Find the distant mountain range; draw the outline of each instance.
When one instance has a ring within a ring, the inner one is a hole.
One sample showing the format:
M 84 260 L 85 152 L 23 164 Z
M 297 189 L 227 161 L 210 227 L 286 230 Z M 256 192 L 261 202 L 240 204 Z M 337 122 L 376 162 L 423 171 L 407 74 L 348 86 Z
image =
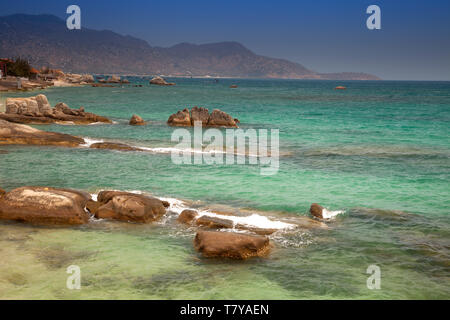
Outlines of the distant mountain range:
M 375 75 L 349 72 L 324 74 L 311 71 L 300 64 L 281 59 L 270 58 L 255 54 L 238 42 L 224 42 L 198 45 L 187 43 L 182 43 L 168 48 L 152 47 L 146 41 L 129 36 L 123 36 L 111 31 L 100 31 L 84 28 L 80 30 L 68 30 L 65 21 L 53 15 L 33 15 L 17 14 L 0 17 L 0 57 L 11 58 L 20 57 L 28 59 L 33 66 L 37 68 L 44 66 L 61 69 L 66 72 L 105 74 L 138 74 L 176 76 L 201 76 L 224 77 L 261 78 L 324 79 L 351 80 L 380 80 Z

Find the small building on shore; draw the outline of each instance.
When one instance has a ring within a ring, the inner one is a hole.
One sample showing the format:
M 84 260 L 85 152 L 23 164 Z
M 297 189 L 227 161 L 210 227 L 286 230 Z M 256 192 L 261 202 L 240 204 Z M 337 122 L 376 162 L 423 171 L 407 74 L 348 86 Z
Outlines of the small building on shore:
M 9 59 L 5 58 L 1 58 L 0 61 L 0 79 L 5 78 L 6 78 L 7 74 L 7 65 L 9 62 L 13 62 Z

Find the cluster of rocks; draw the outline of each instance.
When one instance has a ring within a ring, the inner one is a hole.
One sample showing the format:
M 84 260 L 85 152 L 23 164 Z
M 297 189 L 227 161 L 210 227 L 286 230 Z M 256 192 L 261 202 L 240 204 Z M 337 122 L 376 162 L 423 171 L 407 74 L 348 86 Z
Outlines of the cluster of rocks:
M 0 119 L 0 145 L 46 145 L 66 147 L 74 147 L 87 146 L 86 141 L 82 138 L 66 134 L 54 132 L 49 132 L 37 129 L 24 124 L 20 124 Z M 96 149 L 103 149 L 123 151 L 146 151 L 143 149 L 127 145 L 122 143 L 112 142 L 98 142 L 90 145 L 89 148 Z
M 36 78 L 39 78 L 45 80 L 64 82 L 70 84 L 76 84 L 83 85 L 95 82 L 94 78 L 91 74 L 87 74 L 65 73 L 59 69 L 51 69 L 43 67 L 40 71 Z
M 95 199 L 87 192 L 72 189 L 32 186 L 25 186 L 6 192 L 0 188 L 0 219 L 31 223 L 41 225 L 80 225 L 89 223 L 92 217 L 103 219 L 139 223 L 150 223 L 160 220 L 170 208 L 170 203 L 148 195 L 119 191 L 100 191 Z M 195 226 L 199 228 L 194 239 L 194 248 L 206 257 L 217 257 L 237 259 L 246 259 L 252 257 L 262 257 L 268 254 L 272 246 L 266 235 L 273 233 L 277 229 L 260 229 L 242 225 L 235 225 L 232 220 L 212 216 L 200 215 L 196 210 L 186 209 L 178 216 L 177 221 L 188 226 Z M 328 228 L 324 223 L 303 216 L 300 223 L 291 222 L 302 228 Z M 225 229 L 245 229 L 247 233 L 219 231 Z M 314 203 L 312 207 L 318 207 Z
M 129 80 L 125 79 L 122 79 L 120 76 L 112 75 L 109 78 L 105 79 L 101 79 L 97 82 L 102 83 L 107 83 L 124 84 L 128 84 L 130 83 Z
M 93 76 L 90 74 L 76 74 L 68 73 L 67 75 L 66 73 L 64 78 L 66 82 L 73 84 L 82 84 L 80 85 L 92 83 L 95 81 Z
M 5 113 L 0 113 L 0 119 L 18 123 L 43 123 L 70 122 L 76 124 L 86 124 L 98 122 L 111 123 L 111 122 L 108 118 L 91 113 L 85 111 L 83 107 L 76 109 L 72 109 L 64 103 L 58 103 L 52 108 L 45 95 L 41 94 L 36 96 L 25 98 L 6 98 L 6 109 Z
M 19 124 L 0 119 L 0 145 L 46 145 L 66 147 L 78 147 L 86 145 L 86 141 L 82 138 L 66 134 L 45 131 L 34 128 L 27 125 Z M 90 145 L 89 147 L 93 149 L 103 149 L 123 151 L 145 151 L 139 148 L 130 146 L 122 143 L 112 142 L 98 142 Z
M 171 86 L 176 84 L 174 83 L 168 83 L 166 80 L 159 76 L 155 76 L 157 77 L 153 77 L 149 82 L 150 84 L 164 86 Z
M 27 187 L 18 188 L 7 192 L 0 189 L 0 219 L 31 223 L 41 225 L 80 225 L 89 223 L 91 217 L 138 223 L 150 223 L 159 219 L 166 214 L 166 210 L 170 205 L 169 203 L 150 196 L 119 191 L 103 191 L 98 194 L 97 200 L 93 200 L 90 194 L 82 191 L 61 188 L 41 187 Z M 237 259 L 246 259 L 250 257 L 267 255 L 271 246 L 268 237 L 227 232 L 198 230 L 194 240 L 194 248 L 206 257 L 223 257 Z
M 203 127 L 224 127 L 237 128 L 238 119 L 232 117 L 228 114 L 218 109 L 214 109 L 210 115 L 208 108 L 199 107 L 195 106 L 190 111 L 186 108 L 175 113 L 170 116 L 167 123 L 172 126 L 194 126 L 195 122 L 201 122 Z

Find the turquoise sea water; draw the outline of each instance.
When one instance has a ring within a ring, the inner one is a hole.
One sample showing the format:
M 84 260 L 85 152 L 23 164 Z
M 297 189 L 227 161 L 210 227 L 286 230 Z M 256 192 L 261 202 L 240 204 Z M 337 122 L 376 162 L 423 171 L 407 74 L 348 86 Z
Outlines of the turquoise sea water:
M 262 177 L 258 165 L 175 165 L 168 153 L 154 152 L 145 153 L 47 147 L 2 146 L 8 153 L 0 155 L 0 187 L 7 190 L 24 185 L 40 185 L 81 189 L 94 193 L 103 189 L 137 190 L 158 196 L 181 199 L 195 207 L 212 206 L 281 218 L 308 216 L 309 205 L 315 201 L 332 210 L 345 210 L 344 214 L 327 223 L 331 229 L 278 232 L 271 237 L 274 248 L 268 257 L 241 262 L 200 258 L 191 245 L 195 231 L 176 224 L 171 214 L 162 222 L 152 225 L 140 225 L 103 221 L 76 228 L 56 228 L 34 227 L 8 222 L 0 222 L 0 298 L 33 298 L 266 299 L 385 299 L 450 298 L 450 226 L 449 222 L 450 142 L 450 82 L 248 80 L 236 79 L 171 79 L 178 84 L 173 87 L 148 86 L 148 79 L 131 78 L 133 83 L 142 83 L 143 87 L 126 86 L 111 88 L 51 88 L 43 91 L 52 105 L 62 101 L 73 107 L 84 106 L 87 111 L 111 117 L 116 124 L 83 126 L 55 125 L 34 126 L 41 129 L 68 133 L 96 140 L 115 141 L 162 150 L 175 146 L 171 140 L 172 128 L 165 123 L 169 115 L 185 107 L 202 106 L 210 109 L 219 108 L 240 120 L 242 129 L 280 129 L 280 162 L 278 174 Z M 82 271 L 82 290 L 74 291 L 66 289 L 66 267 L 72 264 L 79 265 Z M 366 269 L 373 263 L 381 268 L 381 290 L 368 290 Z M 150 122 L 147 126 L 134 127 L 127 124 L 134 112 Z M 345 91 L 333 90 L 337 85 L 347 86 Z M 37 92 L 6 96 L 31 96 Z M 240 85 L 237 89 L 229 89 L 231 83 Z

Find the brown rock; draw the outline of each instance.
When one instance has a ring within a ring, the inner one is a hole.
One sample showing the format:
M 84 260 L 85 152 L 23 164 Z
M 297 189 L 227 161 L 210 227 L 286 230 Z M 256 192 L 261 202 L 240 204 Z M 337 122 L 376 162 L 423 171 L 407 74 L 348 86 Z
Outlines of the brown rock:
M 165 214 L 165 208 L 162 202 L 158 199 L 142 195 L 125 192 L 115 191 L 103 191 L 98 194 L 98 201 L 103 204 L 103 205 L 98 208 L 96 214 L 95 213 L 96 218 L 114 219 L 118 220 L 145 223 L 155 221 Z
M 344 86 L 339 86 L 335 87 L 335 90 L 346 90 L 346 87 Z
M 147 123 L 139 116 L 134 114 L 131 118 L 129 122 L 130 125 L 144 125 Z
M 191 126 L 190 112 L 189 111 L 186 107 L 185 109 L 176 113 L 171 115 L 168 120 L 168 124 L 172 126 Z
M 221 127 L 228 127 L 237 128 L 236 122 L 231 116 L 224 112 L 216 108 L 211 114 L 208 113 L 208 109 L 204 108 L 195 107 L 190 111 L 186 108 L 171 115 L 168 120 L 167 123 L 172 126 L 193 126 L 196 121 L 202 121 L 202 126 Z
M 266 255 L 270 249 L 269 239 L 267 237 L 247 235 L 229 232 L 207 231 L 198 231 L 194 240 L 194 248 L 206 257 L 220 257 L 238 259 L 246 259 L 250 257 Z
M 237 126 L 233 118 L 228 114 L 218 109 L 215 109 L 211 114 L 208 121 L 208 126 L 231 127 L 237 127 Z
M 161 200 L 163 204 L 164 207 L 166 208 L 170 207 L 170 203 L 168 201 L 162 200 Z
M 6 195 L 6 191 L 0 188 L 0 199 L 5 193 Z
M 0 200 L 0 219 L 14 220 L 28 222 L 37 224 L 56 225 L 74 225 L 87 223 L 89 219 L 89 215 L 84 209 L 88 200 L 90 200 L 90 195 L 85 193 L 74 190 L 43 187 L 22 187 L 13 190 L 5 194 Z
M 288 221 L 288 222 L 296 225 L 302 228 L 307 229 L 329 229 L 328 225 L 320 221 L 304 216 L 298 216 Z
M 59 133 L 42 131 L 25 125 L 13 123 L 0 119 L 0 145 L 3 144 L 40 145 L 50 145 L 70 147 L 75 147 L 85 143 L 84 139 L 69 135 Z
M 152 78 L 149 83 L 151 84 L 165 86 L 171 85 L 175 85 L 175 83 L 169 83 L 161 77 L 157 76 L 153 78 Z
M 310 212 L 313 216 L 318 218 L 323 219 L 323 217 L 322 213 L 324 208 L 318 204 L 317 203 L 313 203 L 310 208 Z
M 96 201 L 92 200 L 88 200 L 86 204 L 86 207 L 89 212 L 94 215 L 96 214 L 99 207 L 103 205 L 102 204 Z
M 130 146 L 125 144 L 119 143 L 106 142 L 102 142 L 100 143 L 95 143 L 90 146 L 90 148 L 97 149 L 106 149 L 124 151 L 143 151 L 142 149 Z
M 235 228 L 237 229 L 250 231 L 257 234 L 262 235 L 268 235 L 272 234 L 277 231 L 278 231 L 278 229 L 262 228 L 254 227 L 241 224 L 236 224 Z
M 193 127 L 196 121 L 201 121 L 202 125 L 202 126 L 206 126 L 208 122 L 209 118 L 209 112 L 207 108 L 199 107 L 196 106 L 191 109 L 191 124 Z
M 6 99 L 6 113 L 0 113 L 0 119 L 16 123 L 31 124 L 35 123 L 38 124 L 64 122 L 71 122 L 77 124 L 88 124 L 96 122 L 112 123 L 108 118 L 91 113 L 85 112 L 84 108 L 76 109 L 72 109 L 64 103 L 59 103 L 52 109 L 45 95 L 40 94 L 34 97 L 24 98 L 10 98 Z
M 229 86 L 231 87 L 229 88 L 238 88 L 238 85 L 233 84 Z
M 178 215 L 177 221 L 183 223 L 187 224 L 191 224 L 196 217 L 198 216 L 198 212 L 194 210 L 186 209 L 187 210 L 183 210 L 179 216 Z
M 196 225 L 200 226 L 204 226 L 210 228 L 218 229 L 225 228 L 233 228 L 233 224 L 234 225 L 232 220 L 224 219 L 217 217 L 203 215 L 195 221 Z
M 119 83 L 121 82 L 121 78 L 119 76 L 113 75 L 111 76 L 110 76 L 106 82 L 111 83 Z

